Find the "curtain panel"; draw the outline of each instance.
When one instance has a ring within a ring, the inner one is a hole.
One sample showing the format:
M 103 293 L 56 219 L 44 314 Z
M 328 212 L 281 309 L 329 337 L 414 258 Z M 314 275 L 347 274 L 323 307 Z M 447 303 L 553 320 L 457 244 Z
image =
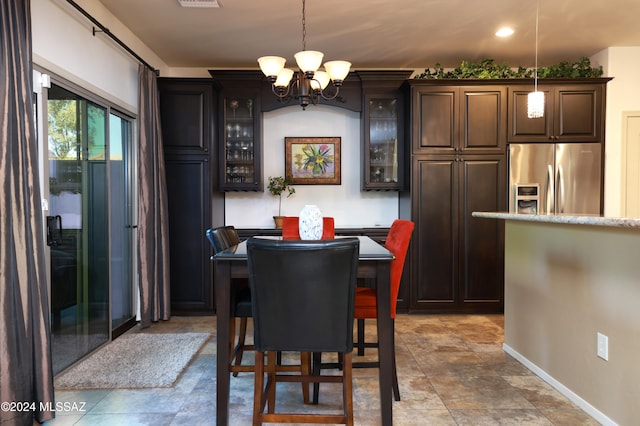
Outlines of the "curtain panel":
M 0 129 L 0 380 L 0 401 L 4 403 L 18 402 L 29 403 L 27 410 L 0 409 L 0 425 L 32 425 L 34 419 L 40 422 L 53 418 L 54 389 L 50 351 L 49 304 L 46 275 L 45 252 L 33 104 L 31 46 L 31 26 L 30 1 L 0 0 Z
M 139 188 L 138 231 L 140 309 L 141 327 L 147 327 L 152 322 L 170 319 L 170 297 L 168 207 L 165 173 L 165 166 L 160 123 L 159 100 L 156 73 L 143 64 L 139 64 L 139 114 L 138 118 L 139 140 L 139 156 L 138 160 Z

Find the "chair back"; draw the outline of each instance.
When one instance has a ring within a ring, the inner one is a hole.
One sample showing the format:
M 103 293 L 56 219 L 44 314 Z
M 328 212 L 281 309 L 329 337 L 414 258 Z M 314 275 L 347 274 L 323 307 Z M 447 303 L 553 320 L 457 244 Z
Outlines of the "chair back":
M 412 234 L 414 227 L 414 222 L 407 220 L 396 219 L 392 224 L 388 233 L 385 243 L 385 247 L 393 254 L 395 258 L 391 263 L 390 268 L 391 312 L 391 317 L 395 319 L 396 313 L 396 308 L 399 289 L 406 257 Z
M 240 242 L 237 232 L 233 226 L 222 226 L 220 227 L 207 229 L 205 233 L 214 251 L 214 254 L 233 246 L 238 245 Z
M 299 216 L 283 216 L 282 238 L 286 240 L 300 240 L 299 229 Z M 323 232 L 321 238 L 323 240 L 335 239 L 335 225 L 333 217 L 323 217 Z
M 351 352 L 353 346 L 354 296 L 356 281 L 359 247 L 359 240 L 355 238 L 321 241 L 294 241 L 251 238 L 247 241 L 247 250 L 250 288 L 252 295 L 252 307 L 254 323 L 254 347 L 259 351 L 343 352 Z
M 221 227 L 223 231 L 226 239 L 229 245 L 230 246 L 234 246 L 240 244 L 240 240 L 237 232 L 234 226 L 228 225 L 228 226 Z
M 230 245 L 227 239 L 226 233 L 222 226 L 217 228 L 211 228 L 207 229 L 205 234 L 211 245 L 214 251 L 214 255 L 230 247 Z

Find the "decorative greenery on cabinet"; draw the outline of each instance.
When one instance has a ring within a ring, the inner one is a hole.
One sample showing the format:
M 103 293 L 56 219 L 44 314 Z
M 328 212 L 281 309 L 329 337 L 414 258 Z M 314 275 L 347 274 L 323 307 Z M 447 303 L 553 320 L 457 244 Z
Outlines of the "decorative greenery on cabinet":
M 430 68 L 426 68 L 424 72 L 415 76 L 414 79 L 496 79 L 519 78 L 534 78 L 535 69 L 521 66 L 514 68 L 510 67 L 507 63 L 499 64 L 492 59 L 484 59 L 479 62 L 462 61 L 461 66 L 447 71 L 438 63 L 436 63 L 432 72 Z M 597 78 L 603 75 L 602 65 L 596 68 L 592 67 L 589 59 L 585 57 L 580 57 L 578 61 L 572 63 L 565 61 L 545 67 L 539 67 L 537 73 L 539 79 L 548 78 Z

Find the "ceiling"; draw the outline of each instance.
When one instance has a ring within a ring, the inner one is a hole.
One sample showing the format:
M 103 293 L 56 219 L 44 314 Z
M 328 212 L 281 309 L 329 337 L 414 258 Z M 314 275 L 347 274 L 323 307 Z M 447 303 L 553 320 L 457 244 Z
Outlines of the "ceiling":
M 342 59 L 352 62 L 352 69 L 416 69 L 433 68 L 437 62 L 444 67 L 459 66 L 462 60 L 475 61 L 490 58 L 501 64 L 532 67 L 535 61 L 535 1 L 514 0 L 306 0 L 306 41 L 308 50 L 319 50 L 325 53 L 325 60 Z M 256 58 L 265 55 L 285 56 L 290 67 L 293 63 L 293 54 L 302 49 L 302 0 L 220 0 L 222 8 L 183 8 L 177 0 L 98 0 L 161 58 L 169 67 L 226 68 L 258 68 Z M 575 62 L 582 56 L 590 57 L 608 46 L 640 46 L 640 0 L 539 0 L 539 66 L 549 65 L 564 61 Z M 516 33 L 506 40 L 493 35 L 497 29 L 507 25 L 513 27 Z

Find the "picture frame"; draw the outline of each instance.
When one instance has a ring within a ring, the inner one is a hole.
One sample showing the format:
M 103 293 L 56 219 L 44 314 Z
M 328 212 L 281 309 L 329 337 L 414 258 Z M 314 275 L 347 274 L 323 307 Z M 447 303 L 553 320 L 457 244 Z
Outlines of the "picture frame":
M 341 137 L 285 137 L 285 178 L 295 185 L 341 185 Z

